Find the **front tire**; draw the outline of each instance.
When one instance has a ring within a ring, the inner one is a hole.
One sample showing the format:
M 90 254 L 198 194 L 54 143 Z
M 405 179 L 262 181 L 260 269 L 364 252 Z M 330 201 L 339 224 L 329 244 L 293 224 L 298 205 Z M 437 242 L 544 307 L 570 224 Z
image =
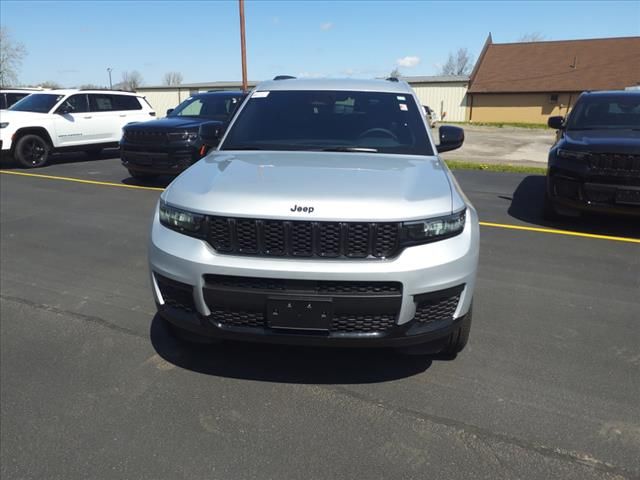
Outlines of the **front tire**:
M 35 168 L 44 166 L 47 162 L 49 157 L 50 149 L 48 142 L 38 135 L 32 134 L 28 134 L 19 138 L 16 144 L 14 153 L 16 159 L 20 165 L 26 168 Z

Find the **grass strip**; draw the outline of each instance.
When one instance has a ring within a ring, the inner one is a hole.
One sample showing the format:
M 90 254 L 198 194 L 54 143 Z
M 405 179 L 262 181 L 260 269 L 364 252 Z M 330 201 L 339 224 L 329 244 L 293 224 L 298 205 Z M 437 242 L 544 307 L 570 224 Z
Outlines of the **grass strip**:
M 489 164 L 465 161 L 457 160 L 445 160 L 445 162 L 450 169 L 455 170 L 476 170 L 494 172 L 521 173 L 542 174 L 542 175 L 546 174 L 546 167 L 526 166 L 522 166 L 507 164 Z

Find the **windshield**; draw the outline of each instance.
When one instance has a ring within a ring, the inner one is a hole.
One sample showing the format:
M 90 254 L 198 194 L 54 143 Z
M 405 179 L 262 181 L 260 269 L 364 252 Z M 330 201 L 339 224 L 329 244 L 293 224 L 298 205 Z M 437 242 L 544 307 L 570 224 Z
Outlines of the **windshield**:
M 256 91 L 240 113 L 221 148 L 223 150 L 246 149 L 293 150 L 329 150 L 433 155 L 422 116 L 422 110 L 415 103 L 411 95 L 391 93 L 336 91 Z
M 21 111 L 43 113 L 47 113 L 62 99 L 64 95 L 50 94 L 41 94 L 31 94 L 19 101 L 9 108 L 9 110 L 16 111 Z
M 228 120 L 240 103 L 241 97 L 230 96 L 226 95 L 201 95 L 188 98 L 174 109 L 167 117 L 203 117 L 224 122 Z
M 570 115 L 567 125 L 567 130 L 616 129 L 640 129 L 640 94 L 619 94 L 613 95 L 586 97 L 582 98 L 576 105 Z

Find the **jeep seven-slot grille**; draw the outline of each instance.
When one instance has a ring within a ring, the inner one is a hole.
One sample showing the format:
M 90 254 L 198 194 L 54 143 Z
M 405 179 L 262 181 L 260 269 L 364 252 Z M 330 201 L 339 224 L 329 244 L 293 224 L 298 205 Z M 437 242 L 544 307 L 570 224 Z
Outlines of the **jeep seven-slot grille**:
M 124 134 L 125 140 L 126 140 L 132 143 L 141 144 L 166 144 L 168 141 L 168 136 L 167 132 L 150 130 L 126 130 Z
M 640 155 L 636 154 L 593 153 L 588 156 L 591 172 L 598 175 L 629 176 L 640 177 Z
M 207 240 L 215 250 L 221 253 L 261 256 L 289 257 L 362 258 L 386 258 L 394 256 L 398 252 L 400 223 L 318 222 L 267 220 L 221 217 L 210 216 L 208 220 Z

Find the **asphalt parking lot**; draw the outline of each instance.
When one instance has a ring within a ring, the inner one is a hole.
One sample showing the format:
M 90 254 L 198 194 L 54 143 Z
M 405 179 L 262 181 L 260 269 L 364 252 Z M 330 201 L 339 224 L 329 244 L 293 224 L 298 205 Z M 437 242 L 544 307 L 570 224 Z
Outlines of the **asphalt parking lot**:
M 483 220 L 481 257 L 470 345 L 453 361 L 437 358 L 406 358 L 390 352 L 323 350 L 237 344 L 196 348 L 172 339 L 154 313 L 146 263 L 146 243 L 151 214 L 163 184 L 136 184 L 114 157 L 87 161 L 82 155 L 63 157 L 44 169 L 0 174 L 0 410 L 0 477 L 5 478 L 150 478 L 283 479 L 287 478 L 440 479 L 599 479 L 640 478 L 640 225 L 632 220 L 593 218 L 548 225 L 540 216 L 543 176 L 462 171 L 455 174 Z M 97 183 L 82 183 L 53 177 L 64 177 Z

